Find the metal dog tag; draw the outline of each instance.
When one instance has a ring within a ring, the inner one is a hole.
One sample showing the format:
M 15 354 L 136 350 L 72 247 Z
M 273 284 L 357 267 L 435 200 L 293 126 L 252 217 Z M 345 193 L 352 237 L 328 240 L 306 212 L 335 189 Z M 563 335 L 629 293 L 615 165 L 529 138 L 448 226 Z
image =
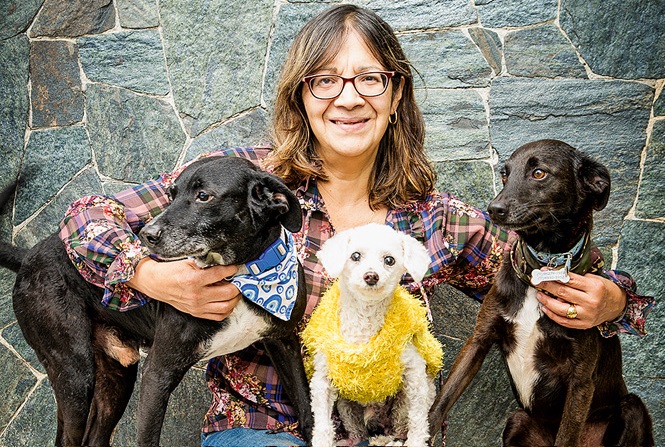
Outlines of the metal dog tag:
M 567 283 L 570 279 L 567 268 L 563 268 L 556 270 L 538 270 L 536 269 L 532 271 L 531 283 L 534 285 L 537 285 L 544 281 L 558 281 L 563 283 Z

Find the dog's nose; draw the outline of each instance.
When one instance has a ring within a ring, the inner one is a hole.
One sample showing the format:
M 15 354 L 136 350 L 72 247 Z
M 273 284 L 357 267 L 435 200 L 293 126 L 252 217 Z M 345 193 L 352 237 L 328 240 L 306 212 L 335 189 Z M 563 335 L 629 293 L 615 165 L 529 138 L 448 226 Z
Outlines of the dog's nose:
M 367 285 L 373 286 L 377 284 L 379 280 L 379 277 L 377 273 L 373 272 L 368 272 L 364 274 L 363 278 Z
M 501 218 L 506 216 L 507 212 L 507 207 L 504 203 L 500 201 L 491 202 L 488 208 L 488 213 L 491 219 Z
M 157 245 L 161 239 L 162 233 L 162 229 L 157 225 L 150 225 L 145 227 L 141 230 L 141 234 L 150 245 Z

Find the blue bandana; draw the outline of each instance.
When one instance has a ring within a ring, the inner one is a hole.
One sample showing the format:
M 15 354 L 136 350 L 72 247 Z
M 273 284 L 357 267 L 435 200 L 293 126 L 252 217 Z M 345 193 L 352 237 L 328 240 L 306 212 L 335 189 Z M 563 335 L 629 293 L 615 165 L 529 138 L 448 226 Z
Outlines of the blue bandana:
M 285 321 L 289 320 L 297 297 L 298 285 L 298 262 L 296 249 L 292 234 L 283 228 L 283 234 L 261 254 L 259 258 L 244 265 L 249 273 L 235 275 L 230 280 L 241 292 L 246 298 L 263 308 L 273 315 Z

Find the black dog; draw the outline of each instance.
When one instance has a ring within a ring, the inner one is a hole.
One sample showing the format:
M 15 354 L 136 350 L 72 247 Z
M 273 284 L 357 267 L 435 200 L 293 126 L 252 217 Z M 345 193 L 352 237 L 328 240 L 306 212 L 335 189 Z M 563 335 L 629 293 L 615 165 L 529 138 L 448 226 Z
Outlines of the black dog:
M 563 142 L 544 139 L 522 146 L 509 158 L 502 173 L 504 189 L 489 205 L 489 215 L 496 224 L 515 231 L 519 237 L 498 273 L 493 287 L 482 303 L 474 332 L 458 355 L 430 413 L 430 432 L 434 435 L 452 407 L 478 371 L 491 346 L 498 344 L 509 372 L 514 394 L 522 409 L 512 413 L 502 434 L 505 446 L 653 446 L 651 419 L 642 401 L 635 394 L 629 394 L 623 379 L 621 349 L 618 337 L 603 338 L 597 329 L 573 330 L 556 324 L 541 312 L 530 277 L 534 271 L 540 274 L 543 266 L 564 268 L 547 273 L 564 282 L 568 280 L 566 268 L 581 275 L 591 270 L 589 257 L 593 210 L 603 210 L 609 197 L 610 177 L 606 168 Z
M 139 308 L 123 313 L 106 309 L 101 303 L 102 290 L 83 279 L 70 260 L 60 239 L 54 234 L 38 244 L 27 253 L 5 243 L 0 248 L 0 265 L 10 268 L 22 260 L 14 290 L 13 301 L 16 317 L 26 339 L 46 369 L 56 397 L 58 422 L 56 445 L 108 446 L 112 432 L 124 411 L 132 392 L 137 373 L 138 351 L 143 345 L 150 348 L 142 373 L 138 419 L 138 446 L 157 446 L 169 397 L 189 368 L 200 360 L 237 351 L 262 340 L 299 415 L 300 426 L 307 439 L 311 438 L 312 421 L 307 381 L 294 328 L 303 315 L 306 305 L 305 279 L 302 267 L 297 263 L 298 288 L 290 319 L 283 321 L 247 299 L 241 300 L 228 318 L 221 322 L 199 319 L 154 300 Z M 250 263 L 276 244 L 283 249 L 283 227 L 293 232 L 301 228 L 302 214 L 297 198 L 278 178 L 259 170 L 248 160 L 230 157 L 209 157 L 196 162 L 185 169 L 169 190 L 171 203 L 165 211 L 141 230 L 140 238 L 160 259 L 178 259 L 195 256 L 203 263 L 212 259 L 225 264 L 245 264 L 255 274 L 256 264 Z

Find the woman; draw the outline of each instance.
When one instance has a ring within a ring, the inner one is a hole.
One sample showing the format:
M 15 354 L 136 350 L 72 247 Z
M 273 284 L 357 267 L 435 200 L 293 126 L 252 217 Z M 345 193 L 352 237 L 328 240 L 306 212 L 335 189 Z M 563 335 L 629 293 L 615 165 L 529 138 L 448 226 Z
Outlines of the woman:
M 304 229 L 296 236 L 300 257 L 307 273 L 308 316 L 329 283 L 316 257 L 317 249 L 335 232 L 372 222 L 382 222 L 421 240 L 429 250 L 433 261 L 423 284 L 405 284 L 412 292 L 421 293 L 445 281 L 479 300 L 487 293 L 511 236 L 491 224 L 484 213 L 434 189 L 435 174 L 423 151 L 424 122 L 415 101 L 410 66 L 391 28 L 371 11 L 343 4 L 314 17 L 298 34 L 285 62 L 275 102 L 273 148 L 228 149 L 210 155 L 246 156 L 283 179 L 302 201 Z M 152 297 L 198 317 L 221 320 L 230 314 L 240 298 L 238 290 L 223 279 L 236 272 L 235 266 L 219 266 L 202 270 L 189 260 L 158 263 L 148 257 L 136 234 L 142 225 L 168 205 L 165 190 L 178 172 L 108 198 L 86 198 L 73 204 L 63 222 L 61 235 L 75 264 L 86 278 L 105 287 L 105 304 L 124 311 Z M 206 374 L 214 399 L 204 426 L 203 445 L 300 445 L 293 413 L 265 353 L 256 346 L 236 354 L 211 360 Z M 619 331 L 644 334 L 644 318 L 653 302 L 632 292 L 632 280 L 610 271 L 614 282 L 597 276 L 573 276 L 568 284 L 547 284 L 542 287 L 563 299 L 537 295 L 546 314 L 561 324 L 579 329 L 599 326 L 608 337 Z M 575 303 L 579 317 L 571 320 L 565 317 L 570 303 Z

